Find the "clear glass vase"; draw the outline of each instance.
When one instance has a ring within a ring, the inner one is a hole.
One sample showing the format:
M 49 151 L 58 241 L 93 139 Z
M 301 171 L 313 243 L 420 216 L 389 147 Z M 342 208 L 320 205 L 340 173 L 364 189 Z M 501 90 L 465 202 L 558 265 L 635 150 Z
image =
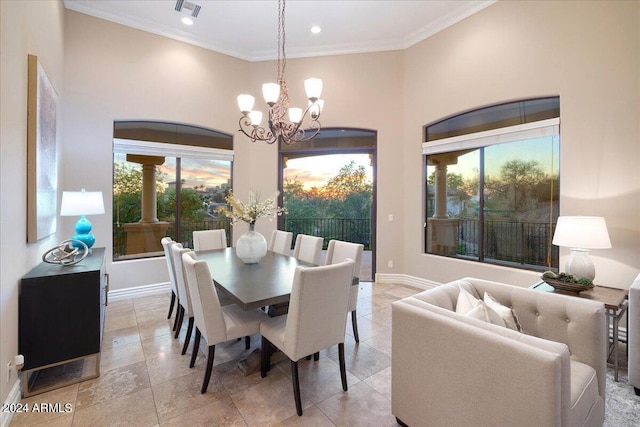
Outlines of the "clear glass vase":
M 244 264 L 251 264 L 258 263 L 260 259 L 266 255 L 267 249 L 267 243 L 265 237 L 260 233 L 255 231 L 255 224 L 249 224 L 249 231 L 241 235 L 236 243 L 236 255 L 243 260 Z

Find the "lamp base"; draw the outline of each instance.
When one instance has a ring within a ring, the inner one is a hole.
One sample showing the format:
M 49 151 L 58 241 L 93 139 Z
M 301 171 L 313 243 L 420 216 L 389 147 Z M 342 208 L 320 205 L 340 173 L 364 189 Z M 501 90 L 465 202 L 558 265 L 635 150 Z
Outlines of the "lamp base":
M 72 239 L 81 241 L 86 244 L 89 249 L 95 244 L 95 236 L 91 233 L 92 225 L 90 221 L 83 215 L 76 223 L 75 228 L 76 234 L 72 238 Z M 80 245 L 73 244 L 74 247 L 80 247 Z
M 576 248 L 571 248 L 571 253 L 569 258 L 566 263 L 565 268 L 567 274 L 571 274 L 577 278 L 586 278 L 593 281 L 595 277 L 595 267 L 589 256 L 589 250 Z

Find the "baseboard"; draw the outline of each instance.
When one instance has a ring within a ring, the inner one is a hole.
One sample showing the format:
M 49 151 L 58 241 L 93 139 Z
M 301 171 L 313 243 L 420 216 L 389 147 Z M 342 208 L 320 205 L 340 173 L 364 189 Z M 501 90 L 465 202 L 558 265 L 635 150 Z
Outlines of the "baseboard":
M 21 398 L 21 380 L 17 379 L 15 382 L 3 404 L 3 408 L 9 408 L 14 405 L 20 402 Z M 14 413 L 13 411 L 4 411 L 4 410 L 0 412 L 0 427 L 8 427 L 12 420 Z
M 440 283 L 417 277 L 404 274 L 381 274 L 377 273 L 375 283 L 390 283 L 409 286 L 416 288 L 425 290 L 434 288 L 441 285 Z
M 170 282 L 165 283 L 161 283 L 127 288 L 114 290 L 110 290 L 108 294 L 109 301 L 116 301 L 125 299 L 141 297 L 171 292 Z

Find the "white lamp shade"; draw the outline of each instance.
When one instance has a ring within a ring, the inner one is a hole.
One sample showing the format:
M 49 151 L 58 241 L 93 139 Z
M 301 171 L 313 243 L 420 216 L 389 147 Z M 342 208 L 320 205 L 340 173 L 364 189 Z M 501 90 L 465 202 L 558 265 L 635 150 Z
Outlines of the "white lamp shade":
M 262 118 L 262 114 L 263 115 L 261 111 L 253 110 L 249 112 L 249 117 L 251 121 L 251 125 L 254 126 L 259 126 L 261 122 Z
M 250 112 L 253 108 L 255 100 L 256 99 L 252 96 L 247 94 L 242 94 L 237 97 L 238 106 L 241 112 L 245 113 L 246 112 Z
M 63 216 L 92 215 L 104 214 L 105 212 L 102 193 L 101 191 L 83 191 L 64 191 L 62 197 L 60 215 Z
M 276 103 L 278 99 L 280 92 L 280 86 L 275 83 L 266 83 L 262 85 L 263 95 L 266 103 Z
M 324 100 L 322 99 L 318 99 L 314 102 L 310 101 L 309 99 L 308 104 L 309 107 L 313 106 L 310 110 L 310 111 L 318 113 L 318 114 L 322 112 L 324 104 Z
M 304 81 L 305 89 L 308 99 L 315 99 L 320 98 L 323 86 L 322 80 L 317 78 L 309 78 Z
M 302 109 L 298 108 L 289 108 L 289 118 L 290 122 L 295 123 L 299 123 L 302 119 Z
M 560 216 L 558 219 L 552 243 L 555 245 L 563 247 L 587 249 L 604 249 L 611 248 L 611 244 L 606 225 L 605 219 L 601 217 L 575 216 Z

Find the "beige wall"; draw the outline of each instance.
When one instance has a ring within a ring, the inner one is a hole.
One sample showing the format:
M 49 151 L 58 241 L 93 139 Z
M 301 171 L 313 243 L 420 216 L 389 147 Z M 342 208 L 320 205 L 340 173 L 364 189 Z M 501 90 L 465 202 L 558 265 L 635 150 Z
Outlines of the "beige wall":
M 20 278 L 40 262 L 41 253 L 58 242 L 55 234 L 36 243 L 26 244 L 26 172 L 27 154 L 26 150 L 27 90 L 27 54 L 37 55 L 59 97 L 63 97 L 63 58 L 64 10 L 61 2 L 19 1 L 0 1 L 0 94 L 0 192 L 2 199 L 0 203 L 0 365 L 3 369 L 0 381 L 0 402 L 4 402 L 15 384 L 17 376 L 15 369 L 7 383 L 5 366 L 18 352 L 18 294 Z M 59 106 L 58 115 L 58 130 L 63 115 Z M 2 423 L 8 414 L 2 413 L 0 419 Z
M 640 2 L 526 2 L 502 1 L 421 43 L 405 51 L 405 149 L 404 166 L 406 187 L 404 203 L 405 217 L 405 273 L 442 282 L 468 275 L 528 285 L 537 274 L 421 254 L 422 198 L 420 145 L 423 125 L 458 112 L 494 103 L 530 97 L 560 95 L 561 109 L 561 215 L 603 215 L 607 222 L 613 249 L 591 251 L 597 272 L 596 283 L 628 288 L 640 267 L 640 181 L 637 168 L 640 157 L 639 117 L 640 35 Z M 569 252 L 563 249 L 561 253 L 561 270 Z
M 80 186 L 104 192 L 107 212 L 111 211 L 112 125 L 114 119 L 146 119 L 184 122 L 235 134 L 234 188 L 239 197 L 245 197 L 251 189 L 267 196 L 277 190 L 277 146 L 255 143 L 237 132 L 240 113 L 236 105 L 236 96 L 241 93 L 252 92 L 260 103 L 262 83 L 275 80 L 275 62 L 250 63 L 74 12 L 67 12 L 65 71 L 67 75 L 65 105 L 65 164 L 77 166 L 64 168 L 63 179 L 67 186 Z M 381 53 L 291 60 L 287 64 L 287 76 L 292 105 L 306 103 L 303 85 L 304 77 L 315 76 L 324 80 L 326 104 L 322 117 L 323 126 L 361 127 L 378 131 L 379 175 L 394 175 L 401 169 L 402 91 L 402 52 Z M 116 262 L 109 266 L 112 290 L 168 281 L 162 259 Z M 400 271 L 402 243 L 394 237 L 400 232 L 402 221 L 379 223 L 382 239 L 379 243 L 381 256 L 396 260 L 394 271 Z M 379 180 L 379 211 L 384 218 L 390 212 L 399 217 L 402 195 L 392 180 Z M 91 218 L 98 245 L 109 245 L 111 240 L 111 216 L 105 215 Z M 268 236 L 277 222 L 258 221 L 257 230 Z M 73 220 L 62 217 L 65 230 L 72 232 Z M 247 228 L 238 223 L 235 238 Z

